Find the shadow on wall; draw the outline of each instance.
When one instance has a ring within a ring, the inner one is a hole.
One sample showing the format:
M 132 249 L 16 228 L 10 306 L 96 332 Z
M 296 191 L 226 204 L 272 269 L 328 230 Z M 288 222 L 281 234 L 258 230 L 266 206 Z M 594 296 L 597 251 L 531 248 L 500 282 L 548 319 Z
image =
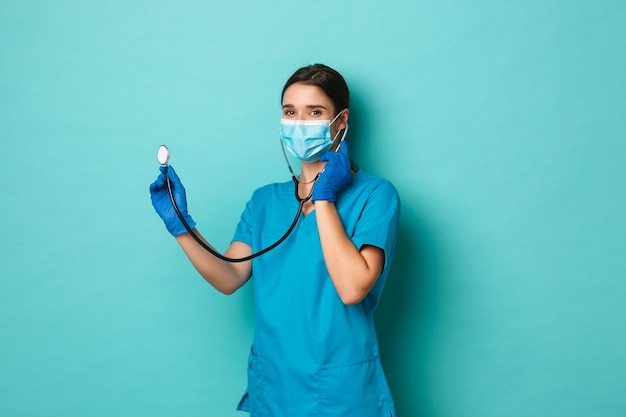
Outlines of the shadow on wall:
M 437 326 L 435 313 L 439 304 L 438 287 L 440 276 L 438 259 L 439 253 L 435 237 L 427 225 L 430 218 L 411 203 L 418 201 L 418 197 L 410 194 L 410 190 L 399 190 L 402 206 L 396 250 L 390 274 L 375 316 L 382 360 L 394 399 L 398 416 L 434 415 L 436 407 L 429 395 L 429 363 L 432 359 L 432 342 Z M 369 165 L 380 165 L 379 156 L 372 154 L 373 142 L 387 139 L 372 136 L 373 127 L 383 122 L 378 114 L 368 103 L 372 102 L 372 97 L 362 97 L 359 92 L 368 90 L 367 85 L 357 85 L 352 91 L 349 136 L 350 154 L 356 165 L 368 172 L 377 175 L 376 170 L 371 171 Z M 385 176 L 383 167 L 381 176 Z
M 376 313 L 376 324 L 379 338 L 382 361 L 396 405 L 398 416 L 434 415 L 434 405 L 429 395 L 429 378 L 428 365 L 431 358 L 431 345 L 436 327 L 435 318 L 432 314 L 436 306 L 436 287 L 438 280 L 436 264 L 437 252 L 425 229 L 417 225 L 422 224 L 423 219 L 413 218 L 415 211 L 403 205 L 402 212 L 411 214 L 401 215 L 396 251 L 386 286 Z

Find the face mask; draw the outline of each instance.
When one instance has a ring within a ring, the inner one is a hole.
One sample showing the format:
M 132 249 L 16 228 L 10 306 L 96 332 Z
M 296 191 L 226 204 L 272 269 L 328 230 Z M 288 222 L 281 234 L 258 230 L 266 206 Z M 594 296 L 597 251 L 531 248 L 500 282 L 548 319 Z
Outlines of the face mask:
M 330 127 L 338 118 L 341 114 L 341 112 L 332 120 L 299 120 L 281 119 L 280 133 L 280 137 L 283 144 L 295 157 L 305 162 L 313 162 L 318 160 L 323 154 L 329 150 L 334 141 L 330 134 Z

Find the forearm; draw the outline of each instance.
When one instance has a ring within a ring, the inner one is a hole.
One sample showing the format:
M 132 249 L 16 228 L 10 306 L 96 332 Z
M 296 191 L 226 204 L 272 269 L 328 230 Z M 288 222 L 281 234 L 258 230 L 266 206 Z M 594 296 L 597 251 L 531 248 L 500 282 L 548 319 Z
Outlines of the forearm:
M 332 281 L 340 297 L 345 304 L 354 304 L 359 302 L 365 297 L 376 281 L 381 271 L 384 260 L 384 253 L 380 248 L 369 247 L 360 251 L 346 234 L 334 203 L 325 201 L 316 201 L 315 205 L 318 228 L 325 263 Z
M 220 259 L 211 254 L 198 244 L 189 233 L 184 233 L 175 238 L 195 268 L 206 281 L 219 291 L 225 294 L 231 294 L 243 285 L 248 280 L 251 270 L 251 261 L 236 263 L 231 263 Z M 239 242 L 234 242 L 224 255 L 235 258 L 247 256 L 251 253 L 248 246 Z M 194 230 L 203 241 L 212 248 L 213 248 L 195 229 Z

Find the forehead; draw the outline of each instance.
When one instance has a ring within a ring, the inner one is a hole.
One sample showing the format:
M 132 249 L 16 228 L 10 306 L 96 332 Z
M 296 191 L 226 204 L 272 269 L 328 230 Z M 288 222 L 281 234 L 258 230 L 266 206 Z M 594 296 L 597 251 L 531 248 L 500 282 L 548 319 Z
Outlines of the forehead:
M 284 93 L 282 102 L 283 106 L 293 106 L 297 107 L 301 106 L 320 105 L 332 110 L 333 105 L 332 102 L 322 89 L 316 86 L 299 83 L 295 83 L 287 88 Z

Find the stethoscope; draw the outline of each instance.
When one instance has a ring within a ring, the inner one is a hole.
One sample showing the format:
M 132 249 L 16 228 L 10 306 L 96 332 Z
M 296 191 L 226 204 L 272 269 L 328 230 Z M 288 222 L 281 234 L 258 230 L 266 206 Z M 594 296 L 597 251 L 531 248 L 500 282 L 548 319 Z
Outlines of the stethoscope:
M 281 148 L 293 180 L 294 184 L 294 194 L 298 204 L 298 208 L 295 216 L 288 230 L 273 244 L 255 253 L 245 257 L 239 258 L 232 258 L 224 256 L 206 244 L 188 224 L 181 213 L 176 203 L 173 193 L 171 182 L 169 176 L 168 164 L 170 156 L 169 150 L 166 145 L 161 145 L 157 151 L 157 157 L 158 161 L 164 168 L 164 172 L 170 200 L 175 211 L 182 224 L 196 242 L 203 248 L 216 257 L 222 260 L 233 263 L 248 261 L 266 253 L 280 245 L 293 231 L 303 210 L 305 203 L 311 199 L 313 190 L 313 186 L 306 197 L 300 198 L 298 190 L 300 182 L 293 170 L 281 140 Z M 335 152 L 339 151 L 342 143 L 345 139 L 348 130 L 348 126 L 346 122 L 346 126 L 343 130 L 343 134 L 337 144 L 338 135 L 334 138 L 331 148 L 336 143 Z M 317 174 L 313 180 L 307 183 L 315 183 L 323 170 Z
M 196 242 L 202 247 L 214 256 L 222 260 L 233 263 L 248 261 L 266 253 L 280 245 L 291 233 L 295 227 L 303 210 L 304 204 L 310 200 L 312 196 L 313 186 L 306 197 L 301 198 L 298 192 L 299 180 L 292 170 L 283 147 L 283 154 L 284 154 L 291 173 L 295 188 L 295 197 L 298 202 L 298 208 L 295 216 L 288 230 L 273 244 L 255 253 L 245 257 L 239 258 L 230 258 L 223 255 L 216 251 L 204 242 L 187 223 L 180 211 L 175 200 L 169 175 L 168 164 L 170 156 L 170 152 L 164 144 L 158 148 L 157 155 L 158 162 L 164 167 L 164 172 L 169 195 L 173 207 L 178 217 L 185 228 Z M 316 176 L 312 182 L 315 183 L 321 173 L 320 171 Z

